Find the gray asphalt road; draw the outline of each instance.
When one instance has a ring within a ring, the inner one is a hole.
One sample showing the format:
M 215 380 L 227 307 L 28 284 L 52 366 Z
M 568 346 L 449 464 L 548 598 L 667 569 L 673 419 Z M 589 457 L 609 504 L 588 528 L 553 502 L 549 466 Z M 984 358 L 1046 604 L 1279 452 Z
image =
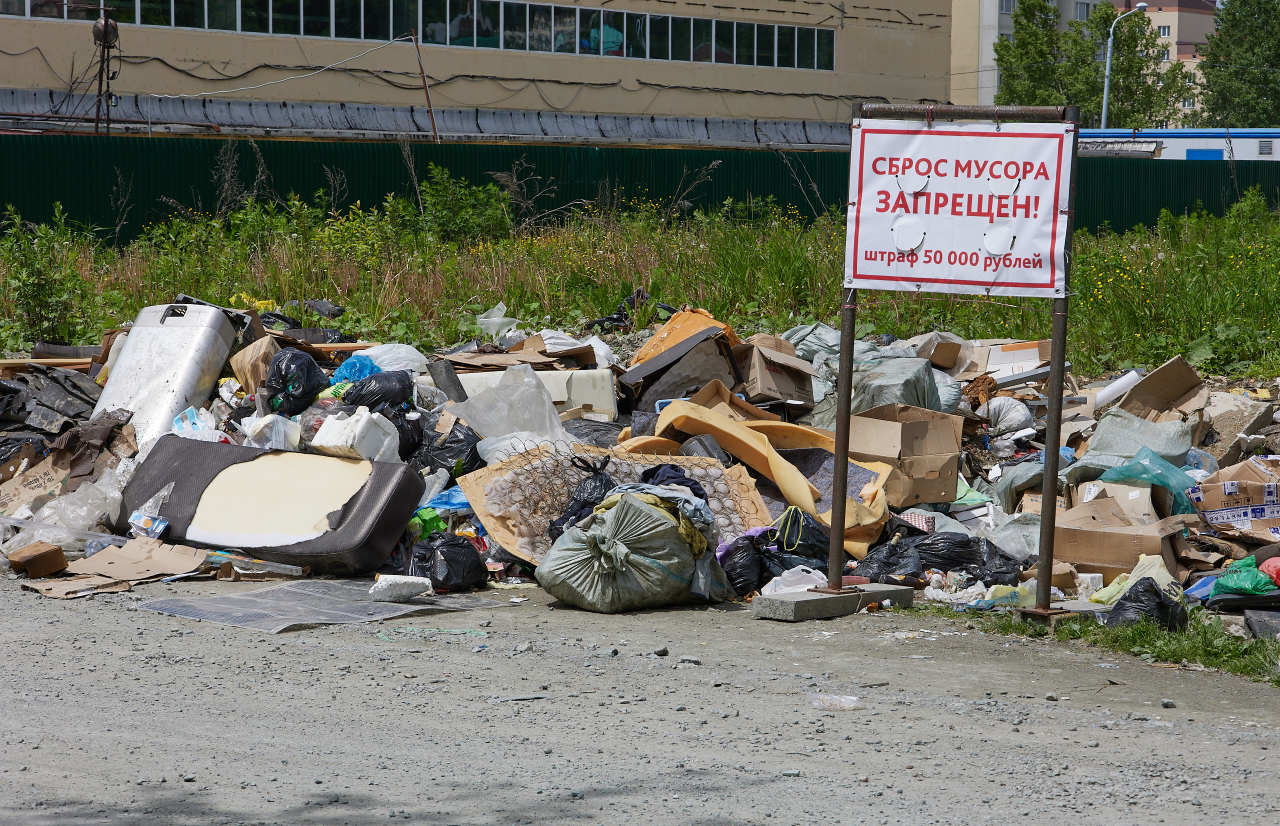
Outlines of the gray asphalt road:
M 743 609 L 699 608 L 605 617 L 553 606 L 540 590 L 489 592 L 497 600 L 527 594 L 521 605 L 270 635 L 136 611 L 142 597 L 220 593 L 262 585 L 197 583 L 143 586 L 128 594 L 62 602 L 29 594 L 0 581 L 4 610 L 0 672 L 0 822 L 19 824 L 103 823 L 244 824 L 436 823 L 944 823 L 1265 823 L 1280 811 L 1280 690 L 1229 675 L 1154 665 L 1080 645 L 990 636 L 944 618 L 880 614 L 798 625 L 754 621 Z M 857 709 L 816 708 L 814 695 L 857 696 Z

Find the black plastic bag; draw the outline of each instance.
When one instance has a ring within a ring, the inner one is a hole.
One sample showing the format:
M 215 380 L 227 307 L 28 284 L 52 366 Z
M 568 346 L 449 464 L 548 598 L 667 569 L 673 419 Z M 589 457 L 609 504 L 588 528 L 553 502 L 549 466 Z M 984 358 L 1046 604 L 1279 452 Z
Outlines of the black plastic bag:
M 758 529 L 736 538 L 725 550 L 723 554 L 717 554 L 721 565 L 736 594 L 741 597 L 760 589 L 768 579 L 765 574 L 764 554 L 770 542 L 771 529 Z
M 407 461 L 421 448 L 424 436 L 422 418 L 416 415 L 411 417 L 408 411 L 399 408 L 393 409 L 384 408 L 379 412 L 395 426 L 399 435 L 399 443 L 398 454 L 401 460 Z
M 293 327 L 283 331 L 284 335 L 309 344 L 344 343 L 355 343 L 356 338 L 335 328 L 315 328 Z
M 436 433 L 435 427 L 438 417 L 424 415 L 419 421 L 422 434 L 422 444 L 407 461 L 420 470 L 433 471 L 443 469 L 450 473 L 451 482 L 462 476 L 486 466 L 476 449 L 481 437 L 462 422 L 455 422 L 447 434 Z
M 298 415 L 311 405 L 317 395 L 329 387 L 328 377 L 310 355 L 294 348 L 287 348 L 279 351 L 273 359 L 266 377 L 258 391 L 266 397 L 269 411 L 286 416 Z
M 708 499 L 704 488 L 697 482 L 689 477 L 681 467 L 670 464 L 660 464 L 646 469 L 641 474 L 640 479 L 642 483 L 656 486 L 667 485 L 683 486 L 689 489 L 693 495 L 705 501 Z
M 284 330 L 294 328 L 301 328 L 302 322 L 295 318 L 279 312 L 264 312 L 258 317 L 264 327 L 269 329 Z
M 807 559 L 820 559 L 825 560 L 829 557 L 830 535 L 828 529 L 807 513 L 794 506 L 789 506 L 783 513 L 777 522 L 775 544 L 779 552 Z
M 920 555 L 909 538 L 905 540 L 900 533 L 895 533 L 891 539 L 871 548 L 863 559 L 857 563 L 852 572 L 853 575 L 867 577 L 872 583 L 895 583 L 898 577 L 920 578 L 923 571 Z
M 1148 618 L 1153 620 L 1167 630 L 1180 630 L 1185 627 L 1188 621 L 1187 609 L 1181 601 L 1162 591 L 1152 577 L 1143 577 L 1133 584 L 1114 605 L 1106 622 L 1107 627 L 1113 627 L 1134 624 Z
M 605 457 L 595 464 L 583 457 L 574 457 L 570 460 L 573 465 L 589 474 L 577 486 L 565 510 L 560 517 L 550 523 L 547 533 L 553 542 L 561 536 L 567 527 L 580 521 L 590 514 L 594 509 L 617 484 L 604 471 L 610 461 L 610 457 Z
M 410 575 L 428 577 L 437 591 L 446 592 L 464 591 L 483 586 L 488 578 L 487 568 L 473 544 L 466 538 L 444 532 L 438 532 L 423 538 L 413 546 L 410 565 Z
M 345 404 L 365 407 L 374 412 L 382 412 L 384 407 L 396 408 L 406 404 L 413 398 L 414 386 L 413 380 L 407 371 L 396 370 L 373 374 L 352 384 L 344 393 L 342 399 Z

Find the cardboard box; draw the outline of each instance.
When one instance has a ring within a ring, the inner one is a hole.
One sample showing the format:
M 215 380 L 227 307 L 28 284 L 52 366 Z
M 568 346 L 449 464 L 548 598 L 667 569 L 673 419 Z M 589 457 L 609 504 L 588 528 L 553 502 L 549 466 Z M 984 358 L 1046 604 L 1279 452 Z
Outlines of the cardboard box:
M 1203 519 L 1222 535 L 1247 538 L 1269 543 L 1280 541 L 1280 456 L 1256 456 L 1246 461 L 1220 470 L 1188 490 L 1187 494 Z
M 247 393 L 254 393 L 267 376 L 272 361 L 281 348 L 274 338 L 265 336 L 248 345 L 231 357 L 230 364 L 234 376 Z
M 1024 513 L 1039 515 L 1043 513 L 1043 499 L 1042 494 L 1028 492 L 1023 495 L 1019 504 L 1019 510 Z M 1060 495 L 1056 497 L 1056 511 L 1060 514 L 1065 513 L 1069 508 L 1068 497 Z
M 70 472 L 69 468 L 55 468 L 50 457 L 46 457 L 32 466 L 0 484 L 0 515 L 10 515 L 24 505 L 30 505 L 34 511 L 48 499 L 59 494 Z
M 8 556 L 10 567 L 17 572 L 24 572 L 32 579 L 48 577 L 67 568 L 67 561 L 65 555 L 60 547 L 46 542 L 36 542 L 11 552 Z
M 779 401 L 799 403 L 803 407 L 811 408 L 813 404 L 812 377 L 817 373 L 810 364 L 794 356 L 763 347 L 747 344 L 734 349 L 734 357 L 743 376 L 745 394 L 751 403 Z
M 1145 525 L 1133 525 L 1114 498 L 1101 498 L 1078 506 L 1059 516 L 1055 525 L 1054 555 L 1055 561 L 1071 562 L 1081 573 L 1101 573 L 1106 584 L 1122 573 L 1131 571 L 1141 555 L 1160 555 L 1171 573 L 1179 569 L 1172 541 L 1188 525 L 1199 521 L 1194 515 L 1179 515 Z
M 1151 486 L 1130 485 L 1113 482 L 1092 481 L 1077 485 L 1073 491 L 1073 500 L 1078 506 L 1102 499 L 1113 499 L 1132 524 L 1149 524 L 1158 521 L 1161 517 L 1154 505 Z M 1169 493 L 1162 488 L 1156 488 L 1162 491 Z
M 963 424 L 961 417 L 906 405 L 883 405 L 851 417 L 850 455 L 857 460 L 886 462 L 895 469 L 884 486 L 890 506 L 900 508 L 922 503 L 953 502 L 956 497 Z
M 1120 408 L 1140 418 L 1154 422 L 1184 420 L 1191 418 L 1203 411 L 1209 400 L 1209 391 L 1194 368 L 1180 356 L 1176 356 L 1146 375 L 1117 402 Z
M 794 345 L 789 341 L 780 337 L 765 333 L 759 333 L 746 338 L 745 343 L 751 345 L 766 348 L 783 354 L 789 356 L 795 357 L 796 353 Z
M 1052 566 L 1051 585 L 1066 593 L 1076 591 L 1076 569 L 1070 563 L 1059 561 L 1054 561 Z M 1020 573 L 1020 580 L 1024 582 L 1038 578 L 1038 567 L 1034 567 Z
M 958 366 L 951 374 L 959 380 L 966 381 L 988 373 L 998 379 L 1033 370 L 1050 361 L 1051 340 L 1025 341 L 997 340 L 976 340 L 974 344 L 974 354 L 968 365 Z

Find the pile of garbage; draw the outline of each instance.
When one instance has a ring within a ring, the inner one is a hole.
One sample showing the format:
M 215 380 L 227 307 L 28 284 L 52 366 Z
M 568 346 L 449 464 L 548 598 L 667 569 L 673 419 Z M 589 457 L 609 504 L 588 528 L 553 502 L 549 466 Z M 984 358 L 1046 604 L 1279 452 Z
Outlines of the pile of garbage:
M 223 308 L 186 296 L 149 308 L 77 357 L 18 359 L 0 364 L 0 551 L 33 591 L 64 598 L 124 589 L 142 581 L 202 576 L 236 579 L 376 575 L 371 598 L 397 602 L 494 586 L 539 586 L 563 603 L 599 613 L 764 597 L 825 586 L 832 530 L 848 553 L 841 575 L 846 585 L 893 585 L 961 609 L 1034 605 L 1041 512 L 1056 508 L 1053 594 L 1068 610 L 1106 612 L 1115 623 L 1146 617 L 1177 628 L 1194 598 L 1221 612 L 1280 612 L 1280 458 L 1263 455 L 1275 425 L 1270 401 L 1210 390 L 1183 359 L 1089 387 L 1070 379 L 1064 395 L 1057 502 L 1042 502 L 1048 341 L 966 340 L 945 332 L 856 342 L 845 524 L 832 525 L 838 331 L 821 323 L 744 337 L 702 309 L 670 307 L 633 354 L 614 352 L 644 295 L 637 293 L 577 334 L 524 328 L 501 304 L 475 318 L 482 337 L 429 354 L 404 344 L 354 341 L 335 328 L 304 328 L 288 307 Z M 341 306 L 312 300 L 306 309 L 338 319 Z

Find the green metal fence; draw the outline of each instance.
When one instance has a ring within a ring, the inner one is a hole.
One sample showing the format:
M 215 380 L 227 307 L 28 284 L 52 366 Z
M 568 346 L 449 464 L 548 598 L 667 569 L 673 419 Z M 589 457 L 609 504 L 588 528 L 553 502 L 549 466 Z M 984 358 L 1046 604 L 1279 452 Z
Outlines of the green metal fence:
M 45 221 L 59 202 L 72 220 L 113 230 L 123 214 L 121 238 L 132 238 L 144 223 L 172 214 L 176 205 L 209 211 L 216 207 L 222 174 L 219 160 L 229 143 L 232 147 L 240 184 L 249 186 L 262 170 L 268 174 L 263 184 L 279 196 L 294 193 L 307 197 L 338 179 L 345 181 L 346 202 L 379 203 L 388 192 L 409 192 L 410 169 L 397 143 L 306 140 L 247 140 L 61 135 L 0 135 L 0 204 L 14 206 L 27 220 Z M 489 144 L 413 144 L 408 147 L 419 177 L 431 162 L 475 183 L 491 181 L 490 172 L 508 171 L 522 158 L 542 179 L 554 179 L 554 200 L 560 203 L 618 193 L 624 198 L 645 198 L 666 203 L 700 169 L 719 161 L 709 180 L 691 193 L 687 200 L 702 205 L 769 197 L 811 214 L 846 200 L 849 154 L 835 151 L 786 151 Z M 1178 213 L 1199 207 L 1220 213 L 1249 187 L 1259 186 L 1273 204 L 1280 198 L 1280 162 L 1156 161 L 1141 159 L 1081 158 L 1078 171 L 1077 226 L 1093 229 L 1105 225 L 1117 229 L 1153 224 L 1163 208 Z

